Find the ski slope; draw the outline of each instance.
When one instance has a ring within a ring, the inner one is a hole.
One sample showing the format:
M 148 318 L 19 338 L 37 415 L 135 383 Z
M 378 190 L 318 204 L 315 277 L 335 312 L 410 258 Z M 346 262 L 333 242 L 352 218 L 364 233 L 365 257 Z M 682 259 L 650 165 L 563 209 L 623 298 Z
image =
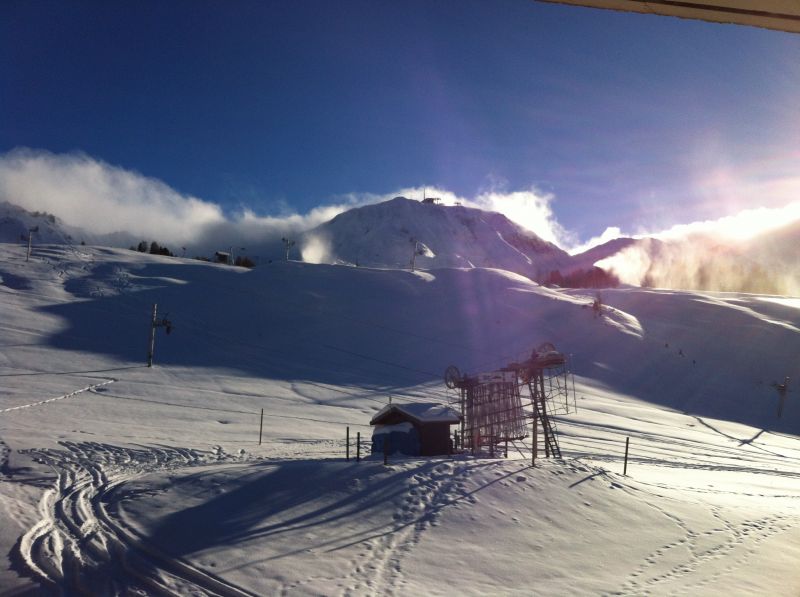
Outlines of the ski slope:
M 23 246 L 3 243 L 0 247 L 0 453 L 0 548 L 6 556 L 0 583 L 7 594 L 350 595 L 710 594 L 793 595 L 800 593 L 800 463 L 800 404 L 791 386 L 780 419 L 775 382 L 800 378 L 800 312 L 796 298 L 622 288 L 603 292 L 604 317 L 593 317 L 591 293 L 546 289 L 507 271 L 477 268 L 415 272 L 287 262 L 242 269 L 100 247 L 38 246 L 27 263 Z M 577 412 L 557 418 L 563 460 L 539 459 L 535 468 L 511 447 L 507 460 L 470 457 L 345 461 L 345 429 L 368 438 L 370 417 L 387 402 L 454 399 L 440 379 L 447 364 L 476 374 L 524 357 L 546 340 L 573 357 Z M 145 367 L 152 303 L 174 323 L 171 335 L 157 331 L 154 368 Z M 622 475 L 625 438 L 631 438 L 627 477 Z

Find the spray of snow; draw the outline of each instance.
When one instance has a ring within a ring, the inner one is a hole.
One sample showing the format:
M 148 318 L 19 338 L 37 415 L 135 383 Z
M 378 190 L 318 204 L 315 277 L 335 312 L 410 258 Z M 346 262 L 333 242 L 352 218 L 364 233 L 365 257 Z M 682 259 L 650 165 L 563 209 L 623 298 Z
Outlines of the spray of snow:
M 694 235 L 681 239 L 662 242 L 646 239 L 594 264 L 617 276 L 622 283 L 639 286 L 680 289 L 695 289 L 789 295 L 800 295 L 800 273 L 793 264 L 797 258 L 797 251 L 780 249 L 781 245 L 771 246 L 767 243 L 761 243 L 750 249 L 703 235 Z
M 331 246 L 329 240 L 321 235 L 312 234 L 307 236 L 300 250 L 302 259 L 305 262 L 317 264 L 326 263 L 333 263 L 335 259 L 332 253 Z

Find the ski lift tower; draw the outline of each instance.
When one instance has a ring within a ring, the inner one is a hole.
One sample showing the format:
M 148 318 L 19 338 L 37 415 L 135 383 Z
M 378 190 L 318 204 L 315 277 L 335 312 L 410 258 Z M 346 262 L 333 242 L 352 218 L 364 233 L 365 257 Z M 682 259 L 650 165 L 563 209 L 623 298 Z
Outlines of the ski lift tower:
M 546 457 L 562 457 L 557 439 L 555 421 L 550 417 L 555 414 L 567 414 L 571 411 L 567 377 L 567 360 L 564 354 L 557 351 L 552 344 L 546 343 L 533 350 L 530 357 L 521 363 L 512 363 L 499 370 L 473 376 L 462 374 L 456 366 L 449 366 L 445 372 L 445 383 L 448 388 L 459 390 L 459 405 L 461 413 L 461 447 L 475 453 L 485 447 L 494 455 L 497 444 L 510 442 L 520 451 L 528 448 L 522 440 L 531 437 L 531 458 L 534 462 L 538 452 L 540 431 Z M 522 394 L 521 389 L 527 389 L 528 397 Z M 571 404 L 574 410 L 574 391 Z
M 512 363 L 507 367 L 515 371 L 521 384 L 525 385 L 529 391 L 532 423 L 531 427 L 532 435 L 532 462 L 536 459 L 538 448 L 538 431 L 541 426 L 545 457 L 561 457 L 561 452 L 557 437 L 557 429 L 551 416 L 557 414 L 567 414 L 571 411 L 567 375 L 567 360 L 564 354 L 556 350 L 553 344 L 548 342 L 541 345 L 532 351 L 531 356 L 521 363 Z M 575 410 L 574 392 L 571 406 Z

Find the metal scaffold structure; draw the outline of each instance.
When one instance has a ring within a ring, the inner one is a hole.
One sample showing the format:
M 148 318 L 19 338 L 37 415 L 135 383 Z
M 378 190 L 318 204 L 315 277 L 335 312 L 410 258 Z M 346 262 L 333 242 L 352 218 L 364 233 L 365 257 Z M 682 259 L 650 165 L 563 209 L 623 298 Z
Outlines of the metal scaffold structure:
M 462 373 L 454 366 L 448 367 L 445 373 L 445 383 L 449 389 L 458 389 L 458 404 L 462 417 L 458 448 L 477 454 L 487 450 L 493 456 L 502 444 L 506 451 L 509 443 L 521 453 L 528 451 L 533 462 L 542 446 L 546 457 L 562 457 L 553 416 L 567 414 L 575 410 L 574 381 L 571 393 L 568 384 L 568 365 L 566 356 L 548 342 L 533 350 L 531 356 L 524 361 L 511 363 L 499 370 L 472 376 Z

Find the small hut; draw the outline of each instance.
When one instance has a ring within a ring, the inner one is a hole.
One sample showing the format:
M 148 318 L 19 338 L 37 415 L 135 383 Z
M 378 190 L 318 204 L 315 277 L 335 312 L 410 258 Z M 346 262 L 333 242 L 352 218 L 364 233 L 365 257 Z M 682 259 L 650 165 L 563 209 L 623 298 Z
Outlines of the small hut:
M 450 438 L 450 426 L 461 423 L 461 415 L 455 410 L 445 405 L 434 403 L 413 403 L 409 404 L 389 404 L 374 415 L 370 422 L 374 427 L 372 438 L 372 453 L 383 453 L 387 448 L 390 453 L 399 453 L 411 456 L 428 456 L 448 454 L 452 449 Z

